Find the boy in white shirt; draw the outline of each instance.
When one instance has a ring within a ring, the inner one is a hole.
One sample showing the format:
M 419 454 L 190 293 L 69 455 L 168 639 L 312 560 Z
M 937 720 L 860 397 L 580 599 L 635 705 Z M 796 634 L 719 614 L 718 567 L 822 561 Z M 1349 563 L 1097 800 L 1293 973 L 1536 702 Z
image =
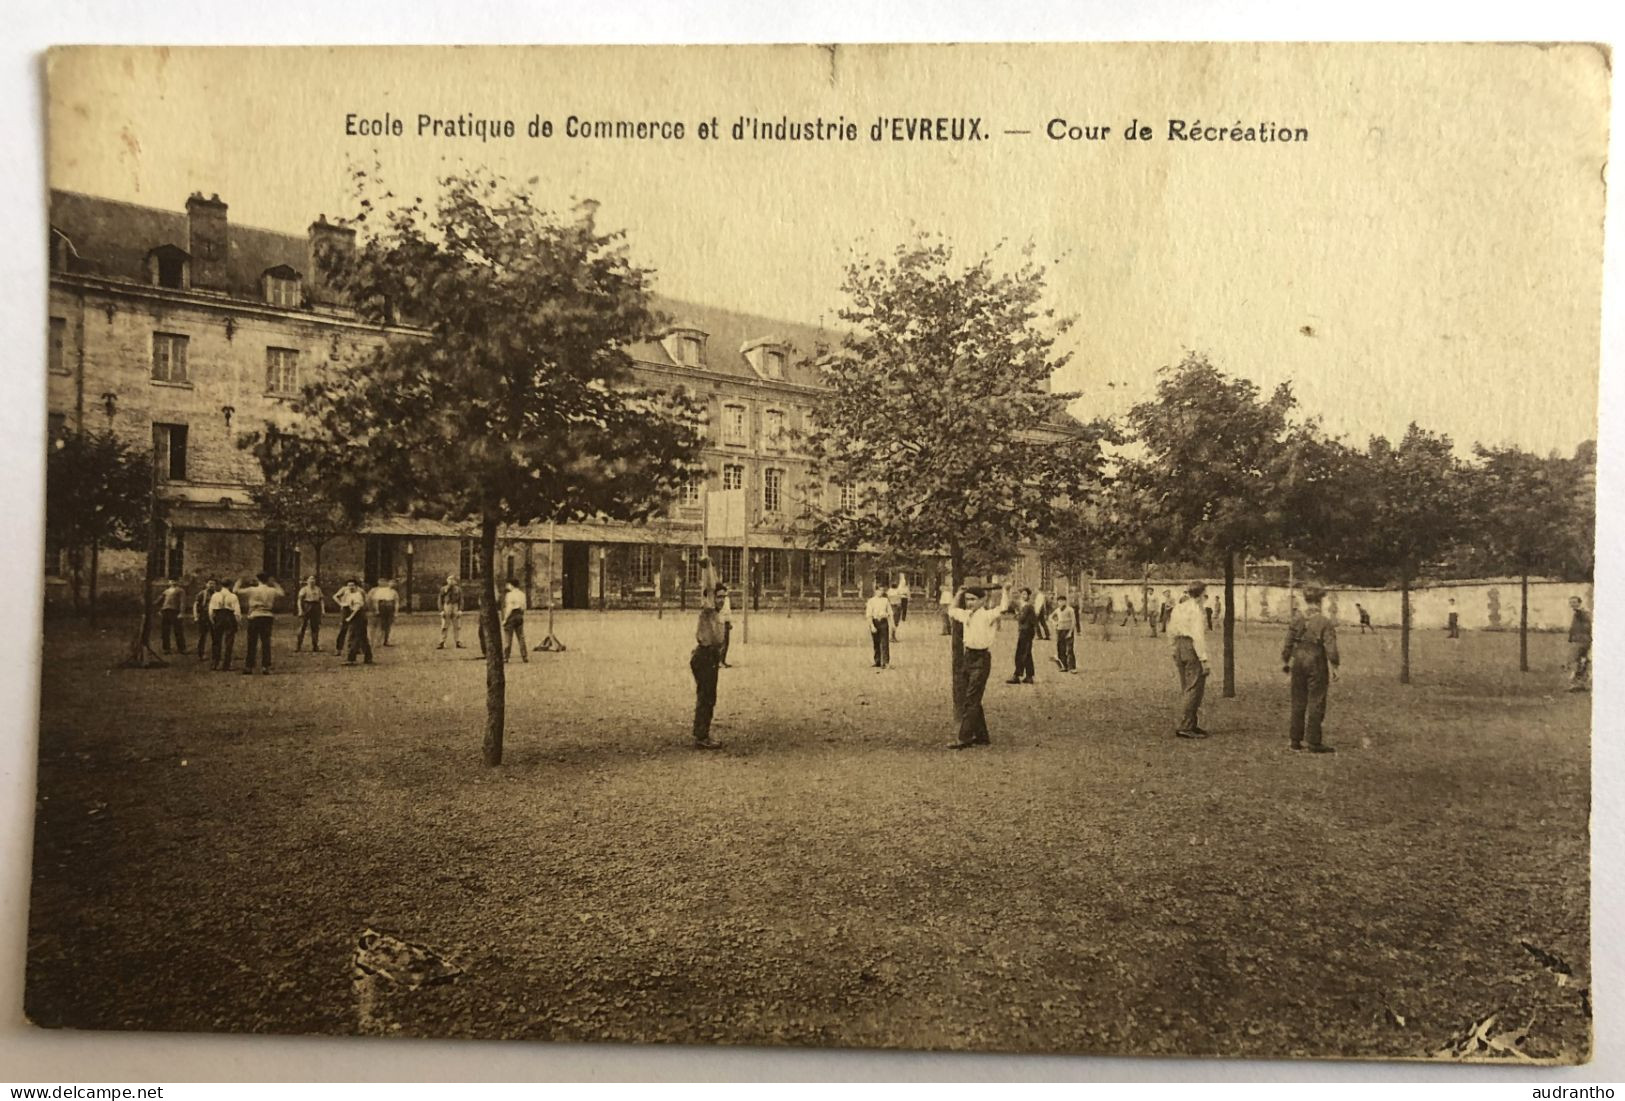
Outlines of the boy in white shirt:
M 233 657 L 234 644 L 240 610 L 240 604 L 236 595 L 232 590 L 233 582 L 227 582 L 211 597 L 208 605 L 212 638 L 211 643 L 211 670 L 229 671 Z
M 895 628 L 891 603 L 884 588 L 877 584 L 871 597 L 866 604 L 864 614 L 869 626 L 874 656 L 873 664 L 876 669 L 883 669 L 889 666 L 889 641 Z
M 995 606 L 992 593 L 979 589 L 963 589 L 956 593 L 949 615 L 963 624 L 963 655 L 958 676 L 961 711 L 958 740 L 949 744 L 949 748 L 958 749 L 991 744 L 982 701 L 991 668 L 991 646 L 996 636 L 999 619 L 1009 607 L 1009 591 L 1001 585 L 1001 601 Z M 972 607 L 961 606 L 967 594 L 977 601 Z
M 504 662 L 511 658 L 516 638 L 523 663 L 528 663 L 528 649 L 524 634 L 524 614 L 526 606 L 525 594 L 515 581 L 509 579 L 505 584 L 505 591 L 502 607 L 502 622 L 505 639 Z
M 1165 632 L 1173 641 L 1174 659 L 1181 681 L 1181 718 L 1175 733 L 1181 738 L 1198 739 L 1208 737 L 1208 732 L 1199 727 L 1199 713 L 1210 669 L 1205 639 L 1206 629 L 1202 606 L 1206 586 L 1198 582 L 1188 586 L 1186 597 L 1171 610 Z

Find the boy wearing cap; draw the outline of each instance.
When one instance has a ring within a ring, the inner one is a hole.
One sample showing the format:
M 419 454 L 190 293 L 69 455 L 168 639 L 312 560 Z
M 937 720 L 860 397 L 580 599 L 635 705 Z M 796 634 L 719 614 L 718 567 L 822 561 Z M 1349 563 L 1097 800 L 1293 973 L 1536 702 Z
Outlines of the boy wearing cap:
M 1333 748 L 1322 744 L 1322 725 L 1326 711 L 1329 680 L 1335 679 L 1339 660 L 1335 627 L 1322 610 L 1325 590 L 1316 584 L 1304 587 L 1305 614 L 1295 619 L 1289 628 L 1282 651 L 1283 671 L 1291 676 L 1292 702 L 1290 736 L 1291 749 L 1318 753 L 1332 753 Z
M 1181 717 L 1175 733 L 1179 738 L 1200 739 L 1209 736 L 1199 725 L 1199 712 L 1205 691 L 1205 683 L 1210 671 L 1206 647 L 1205 619 L 1201 607 L 1206 585 L 1196 581 L 1188 586 L 1186 596 L 1170 612 L 1164 635 L 1173 638 L 1174 659 L 1181 684 Z
M 1569 691 L 1576 692 L 1585 691 L 1588 683 L 1591 663 L 1590 657 L 1592 642 L 1592 617 L 1584 608 L 1580 596 L 1572 596 L 1569 602 L 1572 615 L 1568 636 L 1569 652 L 1568 668 L 1570 681 Z
M 710 727 L 715 708 L 719 668 L 726 643 L 726 633 L 722 617 L 727 595 L 727 585 L 717 584 L 708 556 L 700 559 L 706 599 L 700 609 L 696 630 L 696 645 L 691 654 L 690 666 L 696 687 L 696 702 L 692 730 L 693 745 L 700 749 L 713 749 L 721 745 L 710 737 Z
M 1034 684 L 1035 668 L 1032 653 L 1034 639 L 1037 633 L 1040 618 L 1032 600 L 1032 590 L 1025 588 L 1021 590 L 1021 601 L 1016 613 L 1018 632 L 1012 677 L 1007 680 L 1008 684 Z
M 1080 624 L 1077 608 L 1070 604 L 1066 595 L 1057 596 L 1056 604 L 1050 616 L 1050 625 L 1053 630 L 1056 643 L 1055 660 L 1062 673 L 1076 673 L 1075 636 Z

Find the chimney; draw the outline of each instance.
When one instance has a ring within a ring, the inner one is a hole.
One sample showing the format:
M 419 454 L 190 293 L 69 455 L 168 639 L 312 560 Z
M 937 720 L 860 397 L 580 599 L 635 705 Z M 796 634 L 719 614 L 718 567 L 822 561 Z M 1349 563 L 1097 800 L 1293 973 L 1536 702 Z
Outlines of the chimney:
M 206 200 L 201 192 L 195 192 L 187 199 L 188 227 L 188 252 L 190 256 L 190 284 L 196 288 L 220 290 L 227 289 L 228 230 L 227 205 L 215 194 Z
M 343 296 L 335 282 L 333 268 L 336 263 L 341 263 L 353 254 L 356 233 L 353 229 L 327 221 L 323 213 L 308 228 L 307 269 L 307 288 L 311 301 L 330 305 L 343 303 Z

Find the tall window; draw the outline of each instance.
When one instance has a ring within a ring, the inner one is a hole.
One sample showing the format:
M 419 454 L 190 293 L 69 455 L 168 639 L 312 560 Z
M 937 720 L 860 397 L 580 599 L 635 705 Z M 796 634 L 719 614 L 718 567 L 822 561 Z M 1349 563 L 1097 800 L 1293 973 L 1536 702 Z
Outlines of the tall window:
M 768 448 L 774 450 L 782 450 L 784 446 L 785 415 L 783 410 L 767 410 L 764 415 L 764 445 Z
M 746 442 L 746 407 L 735 404 L 727 404 L 722 407 L 722 443 L 742 447 Z
M 785 552 L 774 550 L 755 552 L 754 565 L 757 575 L 757 579 L 761 587 L 775 589 L 784 587 L 787 572 L 784 560 Z
M 840 556 L 839 569 L 839 581 L 841 589 L 846 590 L 859 588 L 860 564 L 859 555 L 854 552 L 842 552 Z
M 1048 592 L 1053 588 L 1054 578 L 1053 565 L 1046 557 L 1040 557 L 1040 575 L 1039 586 L 1041 590 Z
M 775 349 L 768 349 L 765 354 L 766 375 L 773 379 L 782 379 L 785 359 L 784 351 Z
M 397 537 L 388 535 L 368 535 L 364 537 L 363 556 L 363 579 L 368 586 L 374 585 L 381 578 L 395 578 L 395 554 L 397 543 Z
M 160 480 L 183 481 L 187 479 L 187 453 L 188 429 L 186 425 L 155 423 L 153 429 L 154 462 Z
M 185 560 L 184 533 L 171 529 L 168 534 L 164 555 L 164 566 L 163 575 L 172 578 L 179 578 L 184 574 Z
M 840 509 L 847 512 L 854 511 L 857 506 L 857 494 L 856 487 L 849 484 L 841 484 L 839 488 Z
M 300 283 L 298 279 L 267 275 L 265 279 L 265 291 L 267 303 L 277 307 L 296 308 L 302 304 L 302 296 L 300 292 Z
M 775 468 L 769 468 L 764 471 L 763 484 L 763 511 L 770 514 L 780 513 L 782 505 L 784 470 Z
M 49 322 L 48 367 L 52 373 L 67 373 L 65 353 L 66 335 L 66 318 L 50 317 Z
M 296 539 L 285 534 L 267 531 L 265 535 L 262 558 L 262 570 L 280 579 L 298 579 L 300 572 L 300 556 Z
M 821 556 L 819 552 L 809 550 L 801 553 L 803 589 L 814 590 L 819 583 Z
M 634 588 L 650 588 L 654 586 L 658 560 L 657 547 L 645 544 L 635 544 L 627 547 L 627 580 Z
M 153 335 L 152 354 L 152 378 L 157 381 L 185 384 L 189 382 L 187 355 L 189 338 L 183 335 L 156 331 Z
M 742 578 L 742 547 L 711 547 L 710 554 L 720 581 L 734 587 L 740 586 Z
M 742 489 L 744 484 L 744 467 L 740 464 L 724 464 L 722 471 L 722 490 Z
M 459 546 L 459 575 L 461 580 L 466 581 L 478 580 L 482 575 L 479 553 L 479 541 L 474 538 L 461 538 Z
M 678 501 L 681 506 L 690 507 L 700 505 L 703 486 L 701 476 L 696 475 L 689 478 L 683 483 L 679 495 Z
M 696 548 L 689 551 L 685 566 L 685 582 L 690 587 L 698 587 L 704 583 L 704 573 L 700 563 L 700 551 Z
M 266 390 L 270 394 L 289 395 L 297 394 L 298 389 L 298 353 L 296 349 L 269 347 L 267 353 Z

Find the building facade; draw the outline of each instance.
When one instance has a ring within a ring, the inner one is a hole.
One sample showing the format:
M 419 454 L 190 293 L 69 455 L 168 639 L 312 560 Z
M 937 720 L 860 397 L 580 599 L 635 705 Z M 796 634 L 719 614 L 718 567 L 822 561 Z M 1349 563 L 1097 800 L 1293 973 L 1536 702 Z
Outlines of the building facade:
M 362 322 L 323 278 L 318 258 L 324 250 L 353 248 L 353 232 L 319 217 L 302 236 L 231 224 L 226 201 L 194 193 L 181 211 L 169 211 L 65 191 L 51 192 L 48 409 L 51 433 L 108 429 L 153 457 L 164 517 L 155 572 L 189 582 L 270 571 L 287 580 L 315 572 L 329 593 L 347 577 L 396 579 L 411 609 L 432 609 L 445 576 L 478 579 L 475 531 L 435 521 L 383 517 L 316 547 L 266 530 L 249 493 L 261 476 L 256 460 L 237 440 L 266 423 L 292 424 L 292 399 L 320 372 L 346 369 L 387 340 L 413 338 L 410 327 L 384 328 Z M 850 607 L 873 585 L 877 561 L 871 553 L 815 549 L 810 542 L 810 509 L 839 504 L 843 488 L 816 481 L 797 442 L 819 393 L 810 355 L 839 333 L 680 301 L 655 303 L 673 323 L 659 339 L 630 348 L 639 383 L 686 392 L 708 406 L 707 479 L 693 482 L 662 518 L 642 524 L 570 524 L 507 530 L 499 547 L 497 570 L 524 586 L 531 605 L 570 608 L 684 606 L 693 600 L 703 547 L 735 588 L 745 584 L 748 540 L 750 597 L 758 606 Z M 750 534 L 711 542 L 704 538 L 706 489 L 743 489 Z M 100 586 L 106 594 L 138 594 L 148 564 L 145 553 L 103 553 Z M 935 593 L 942 564 L 935 560 L 909 564 L 916 594 Z M 47 547 L 47 601 L 64 597 L 61 555 Z

